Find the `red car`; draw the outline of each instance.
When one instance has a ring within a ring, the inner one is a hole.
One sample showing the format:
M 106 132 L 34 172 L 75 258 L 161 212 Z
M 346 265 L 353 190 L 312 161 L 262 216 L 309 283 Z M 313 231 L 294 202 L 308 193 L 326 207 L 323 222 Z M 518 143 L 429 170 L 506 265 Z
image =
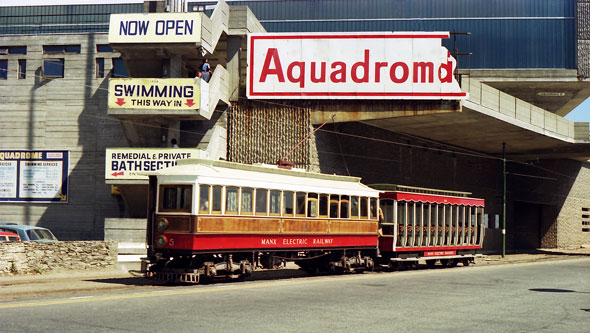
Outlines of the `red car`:
M 20 239 L 18 235 L 12 232 L 0 231 L 0 242 L 20 242 Z

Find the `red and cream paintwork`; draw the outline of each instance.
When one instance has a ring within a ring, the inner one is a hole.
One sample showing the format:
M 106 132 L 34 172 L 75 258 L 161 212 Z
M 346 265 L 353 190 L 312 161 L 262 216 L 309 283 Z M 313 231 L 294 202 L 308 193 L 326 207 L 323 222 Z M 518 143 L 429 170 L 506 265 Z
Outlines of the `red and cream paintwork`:
M 278 250 L 287 251 L 291 250 L 334 249 L 376 249 L 378 242 L 378 219 L 375 213 L 370 213 L 369 205 L 378 205 L 378 191 L 360 183 L 359 178 L 312 173 L 299 170 L 287 170 L 271 166 L 260 166 L 246 165 L 221 161 L 199 160 L 181 160 L 176 167 L 156 171 L 158 198 L 157 208 L 153 213 L 151 234 L 148 238 L 149 245 L 156 251 L 188 251 L 192 253 L 209 253 Z M 309 198 L 305 198 L 306 214 L 285 214 L 283 192 L 311 194 L 326 194 L 366 200 L 367 213 L 360 212 L 358 218 L 351 218 L 349 206 L 348 217 L 340 218 L 330 218 L 317 214 L 309 214 Z M 229 212 L 226 208 L 227 192 L 229 188 L 236 189 L 260 189 L 267 190 L 269 194 L 265 195 L 269 202 L 266 211 L 262 214 L 256 213 Z M 170 211 L 162 208 L 163 187 L 168 186 L 184 186 L 191 189 L 190 207 L 183 211 Z M 218 212 L 212 206 L 205 213 L 200 206 L 200 186 L 204 184 L 219 188 L 221 201 Z M 270 191 L 280 194 L 280 210 L 272 215 L 270 207 Z M 166 230 L 158 230 L 158 222 L 165 219 Z M 156 181 L 152 173 L 151 183 Z

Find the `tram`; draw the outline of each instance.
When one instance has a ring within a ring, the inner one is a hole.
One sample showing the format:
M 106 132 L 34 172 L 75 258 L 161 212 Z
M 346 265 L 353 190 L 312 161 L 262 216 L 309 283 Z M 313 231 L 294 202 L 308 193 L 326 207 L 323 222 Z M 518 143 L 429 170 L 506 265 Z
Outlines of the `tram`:
M 378 213 L 379 191 L 362 184 L 359 178 L 320 174 L 265 165 L 247 165 L 230 162 L 192 159 L 179 161 L 177 166 L 160 170 L 149 176 L 148 222 L 147 235 L 148 256 L 144 263 L 146 277 L 161 280 L 197 283 L 200 279 L 217 277 L 236 278 L 247 276 L 257 268 L 274 268 L 287 261 L 294 261 L 307 271 L 328 270 L 333 272 L 373 269 L 378 245 Z
M 405 186 L 383 185 L 368 186 L 361 183 L 359 178 L 307 172 L 302 170 L 266 165 L 247 165 L 223 161 L 190 159 L 179 161 L 178 165 L 149 174 L 147 243 L 148 255 L 141 264 L 147 278 L 166 281 L 194 283 L 215 278 L 237 279 L 245 277 L 260 269 L 278 269 L 290 260 L 307 272 L 360 272 L 376 268 L 414 267 L 421 259 L 430 265 L 440 264 L 450 267 L 460 263 L 467 266 L 474 261 L 483 242 L 484 230 L 483 220 L 484 200 L 467 197 L 469 193 L 423 189 Z
M 483 218 L 485 204 L 483 199 L 471 198 L 469 192 L 448 191 L 397 185 L 372 185 L 371 187 L 380 190 L 380 211 L 382 215 L 379 240 L 380 262 L 389 267 L 393 268 L 404 265 L 412 267 L 418 264 L 419 260 L 424 260 L 428 265 L 433 266 L 438 262 L 445 266 L 451 267 L 461 263 L 466 266 L 473 262 L 477 256 L 482 256 L 478 252 L 482 247 L 485 228 Z

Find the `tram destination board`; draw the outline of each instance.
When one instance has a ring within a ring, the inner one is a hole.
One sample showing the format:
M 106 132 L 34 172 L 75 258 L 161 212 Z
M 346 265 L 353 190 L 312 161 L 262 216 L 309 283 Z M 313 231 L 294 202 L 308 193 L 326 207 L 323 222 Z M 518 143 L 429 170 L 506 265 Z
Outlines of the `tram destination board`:
M 54 202 L 67 203 L 68 199 L 68 185 L 69 151 L 61 150 L 0 150 L 0 202 Z

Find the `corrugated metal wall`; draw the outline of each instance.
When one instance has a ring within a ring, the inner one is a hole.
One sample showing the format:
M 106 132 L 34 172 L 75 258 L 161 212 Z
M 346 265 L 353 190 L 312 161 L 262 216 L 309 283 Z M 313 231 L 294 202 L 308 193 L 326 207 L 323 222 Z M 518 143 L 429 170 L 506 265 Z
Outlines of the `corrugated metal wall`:
M 470 60 L 471 68 L 488 68 L 492 69 L 505 68 L 576 68 L 576 0 L 375 0 L 274 0 L 269 1 L 232 1 L 231 5 L 248 5 L 269 32 L 330 31 L 454 31 L 471 33 L 470 50 L 473 54 Z M 468 38 L 459 36 L 457 42 L 458 52 L 468 52 Z M 460 56 L 459 67 L 468 68 L 468 60 Z M 443 44 L 452 51 L 453 43 L 449 39 Z
M 576 0 L 348 0 L 271 0 L 267 1 L 230 1 L 231 5 L 248 5 L 269 32 L 340 31 L 454 31 L 471 33 L 470 41 L 465 36 L 459 36 L 456 44 L 459 52 L 472 52 L 470 59 L 459 57 L 459 67 L 479 69 L 520 68 L 577 68 Z M 28 7 L 0 7 L 0 34 L 21 34 L 87 32 L 108 32 L 109 13 L 143 12 L 143 4 L 119 4 L 115 5 L 71 5 Z M 454 42 L 447 40 L 444 45 L 452 51 Z
M 578 76 L 581 77 L 586 78 L 590 77 L 590 0 L 578 0 L 577 9 L 577 21 L 578 25 L 577 29 L 578 33 L 577 37 L 578 47 Z
M 96 32 L 108 32 L 108 25 L 111 13 L 130 13 L 143 12 L 143 4 L 88 5 L 27 6 L 25 7 L 0 7 L 0 34 L 34 34 L 57 33 Z

